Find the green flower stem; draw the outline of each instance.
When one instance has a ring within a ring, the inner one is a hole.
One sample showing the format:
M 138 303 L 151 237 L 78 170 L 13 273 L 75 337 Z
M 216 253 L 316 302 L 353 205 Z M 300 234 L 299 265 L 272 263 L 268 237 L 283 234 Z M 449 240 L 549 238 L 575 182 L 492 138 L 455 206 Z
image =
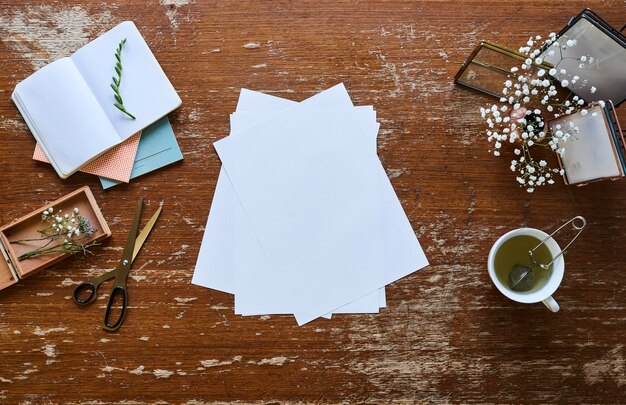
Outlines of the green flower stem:
M 61 244 L 46 248 L 43 247 L 23 254 L 18 257 L 18 260 L 21 261 L 36 256 L 54 253 L 64 253 L 75 254 L 81 252 L 84 254 L 94 254 L 88 250 L 91 247 L 101 244 L 97 242 L 93 242 L 89 244 L 73 243 L 69 244 Z
M 35 241 L 39 241 L 49 239 L 53 239 L 51 240 L 57 239 L 63 237 L 63 235 L 58 234 L 56 235 L 45 236 L 38 238 L 34 238 L 24 239 L 13 241 L 10 242 L 13 243 L 21 243 Z

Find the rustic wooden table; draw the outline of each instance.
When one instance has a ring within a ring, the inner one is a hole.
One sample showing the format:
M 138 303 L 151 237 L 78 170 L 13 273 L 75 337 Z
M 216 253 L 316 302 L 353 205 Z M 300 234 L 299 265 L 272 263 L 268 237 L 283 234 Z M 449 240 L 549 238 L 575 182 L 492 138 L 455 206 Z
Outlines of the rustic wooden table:
M 626 1 L 615 1 L 388 1 L 227 2 L 182 0 L 93 2 L 0 0 L 0 184 L 0 223 L 6 223 L 81 186 L 90 185 L 114 234 L 93 257 L 73 257 L 0 293 L 0 403 L 15 404 L 187 404 L 292 402 L 315 403 L 624 403 L 626 383 L 626 279 L 624 249 L 626 182 L 607 181 L 576 189 L 559 184 L 529 194 L 517 187 L 508 169 L 508 152 L 501 160 L 489 156 L 478 109 L 491 98 L 453 84 L 454 74 L 475 45 L 483 38 L 517 48 L 531 35 L 557 31 L 586 5 L 619 27 L 626 22 Z M 235 317 L 232 296 L 190 284 L 220 164 L 211 143 L 229 134 L 229 120 L 242 86 L 299 101 L 338 82 L 344 82 L 356 104 L 375 105 L 381 122 L 378 153 L 432 265 L 387 287 L 388 307 L 376 315 L 344 315 L 298 327 L 290 316 Z M 35 142 L 9 96 L 17 83 L 51 61 L 67 55 L 123 20 L 134 20 L 184 101 L 170 117 L 185 158 L 183 162 L 104 192 L 94 176 L 79 174 L 61 181 L 49 166 L 31 160 Z M 563 309 L 556 316 L 540 305 L 521 305 L 505 299 L 491 283 L 486 271 L 486 256 L 495 239 L 509 229 L 528 226 L 549 230 L 578 213 L 585 216 L 590 224 L 567 258 L 566 277 L 556 295 Z M 106 293 L 97 307 L 81 310 L 69 299 L 76 283 L 115 266 L 139 196 L 147 200 L 145 218 L 164 199 L 164 213 L 130 274 L 130 310 L 121 331 L 110 335 L 100 328 Z M 619 114 L 626 122 L 625 106 Z

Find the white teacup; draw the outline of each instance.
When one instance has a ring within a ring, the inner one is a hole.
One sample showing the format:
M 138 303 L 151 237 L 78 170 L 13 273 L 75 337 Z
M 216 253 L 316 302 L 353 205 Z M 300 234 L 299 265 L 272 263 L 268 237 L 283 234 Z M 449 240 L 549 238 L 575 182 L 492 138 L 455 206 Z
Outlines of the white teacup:
M 558 312 L 560 308 L 557 302 L 552 298 L 552 294 L 557 290 L 563 278 L 564 272 L 564 257 L 560 255 L 561 249 L 553 238 L 547 239 L 545 243 L 554 259 L 552 266 L 552 271 L 548 279 L 540 289 L 527 292 L 517 292 L 510 289 L 501 282 L 496 273 L 494 264 L 496 254 L 504 242 L 513 237 L 521 235 L 528 235 L 536 238 L 540 241 L 550 236 L 543 231 L 532 228 L 520 228 L 511 231 L 500 237 L 494 244 L 489 254 L 488 261 L 488 272 L 493 282 L 500 292 L 512 300 L 523 303 L 532 303 L 543 302 L 545 306 L 553 312 Z

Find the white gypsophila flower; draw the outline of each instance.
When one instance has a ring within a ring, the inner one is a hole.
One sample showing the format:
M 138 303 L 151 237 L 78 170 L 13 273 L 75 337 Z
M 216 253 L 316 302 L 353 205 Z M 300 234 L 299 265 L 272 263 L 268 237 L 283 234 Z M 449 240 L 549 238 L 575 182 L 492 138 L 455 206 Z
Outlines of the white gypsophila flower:
M 599 100 L 601 101 L 598 101 L 598 103 L 603 109 L 605 106 L 605 102 L 603 100 Z
M 546 125 L 551 119 L 581 111 L 585 103 L 577 96 L 572 94 L 566 95 L 557 90 L 557 86 L 564 87 L 574 85 L 583 87 L 587 85 L 587 79 L 583 79 L 571 69 L 566 69 L 558 65 L 553 68 L 542 68 L 543 58 L 542 54 L 547 45 L 556 45 L 546 53 L 555 56 L 554 49 L 561 52 L 556 46 L 566 48 L 576 45 L 576 40 L 557 40 L 554 32 L 543 43 L 535 42 L 531 36 L 528 44 L 518 49 L 525 57 L 519 66 L 510 69 L 512 74 L 504 83 L 500 104 L 495 111 L 491 105 L 484 113 L 484 119 L 487 123 L 488 140 L 492 146 L 490 152 L 499 157 L 504 143 L 516 144 L 513 149 L 518 160 L 512 162 L 510 168 L 523 182 L 525 186 L 533 190 L 540 185 L 551 184 L 549 173 L 556 169 L 549 168 L 545 160 L 533 160 L 532 147 L 538 145 L 561 154 L 564 152 L 563 143 L 578 130 L 570 125 L 568 130 L 554 129 Z M 535 72 L 529 71 L 534 63 L 537 67 Z M 578 58 L 581 62 L 589 58 Z
M 597 90 L 595 86 L 591 86 L 590 91 L 592 94 L 596 92 Z

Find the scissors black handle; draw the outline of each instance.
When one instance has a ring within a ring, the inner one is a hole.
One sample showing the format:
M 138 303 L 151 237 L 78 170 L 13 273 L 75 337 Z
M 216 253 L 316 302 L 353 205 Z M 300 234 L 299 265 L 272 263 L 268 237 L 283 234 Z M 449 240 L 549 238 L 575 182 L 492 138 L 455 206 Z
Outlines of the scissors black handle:
M 99 287 L 103 282 L 115 277 L 117 271 L 113 270 L 115 271 L 110 271 L 100 276 L 93 278 L 82 283 L 78 285 L 75 289 L 73 294 L 73 298 L 74 302 L 80 306 L 85 306 L 90 304 L 94 302 L 97 298 L 97 291 Z
M 97 286 L 90 281 L 85 281 L 76 287 L 73 294 L 73 299 L 77 305 L 84 306 L 90 304 L 96 300 L 97 296 Z M 85 297 L 86 291 L 89 295 Z
M 112 332 L 118 330 L 122 324 L 126 313 L 127 307 L 127 292 L 126 288 L 125 281 L 123 285 L 116 283 L 112 289 L 106 309 L 105 314 L 103 326 L 104 329 Z M 121 300 L 121 310 L 117 319 L 113 324 L 109 319 L 113 308 L 117 299 Z

